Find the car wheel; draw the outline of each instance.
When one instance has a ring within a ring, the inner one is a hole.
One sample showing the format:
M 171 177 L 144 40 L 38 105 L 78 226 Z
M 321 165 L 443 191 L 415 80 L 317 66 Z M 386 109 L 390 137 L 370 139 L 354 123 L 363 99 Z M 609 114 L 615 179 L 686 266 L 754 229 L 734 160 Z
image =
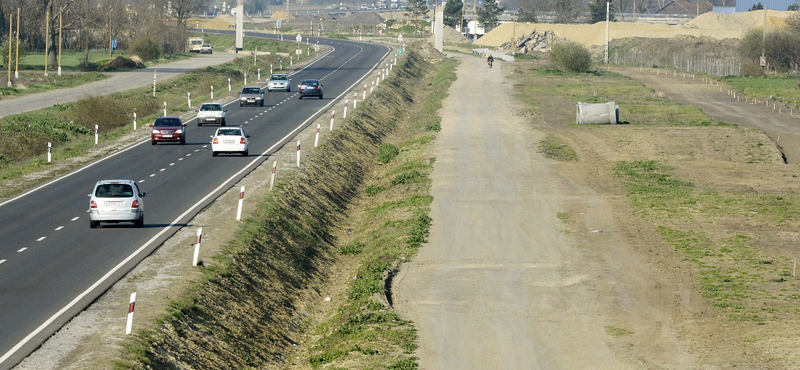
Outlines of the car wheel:
M 246 150 L 241 154 L 245 157 L 249 156 L 249 152 L 250 151 Z
M 268 89 L 268 92 L 272 92 L 272 90 L 270 89 Z
M 323 99 L 323 95 L 321 93 L 319 96 L 319 99 Z
M 202 122 L 198 121 L 197 125 L 198 127 L 202 127 L 203 123 L 202 125 Z
M 222 121 L 221 126 L 226 126 L 226 122 L 224 121 Z
M 260 103 L 260 106 L 263 107 L 264 105 L 263 99 Z
M 185 145 L 186 141 L 185 142 L 185 137 L 182 136 L 180 140 L 180 144 L 183 145 Z
M 291 92 L 291 89 L 288 87 L 287 86 L 286 92 Z
M 151 145 L 156 145 L 156 141 L 155 140 L 151 140 Z
M 244 104 L 240 102 L 240 107 L 244 106 L 242 105 Z
M 300 94 L 299 99 L 302 100 L 303 98 L 302 94 L 301 96 Z
M 212 156 L 215 157 L 219 156 L 218 155 L 218 153 L 216 152 L 212 152 Z
M 99 224 L 99 221 L 91 221 L 90 219 L 90 228 L 97 228 Z
M 136 227 L 140 228 L 144 226 L 144 218 L 143 213 L 140 218 L 136 221 L 134 223 L 135 227 Z

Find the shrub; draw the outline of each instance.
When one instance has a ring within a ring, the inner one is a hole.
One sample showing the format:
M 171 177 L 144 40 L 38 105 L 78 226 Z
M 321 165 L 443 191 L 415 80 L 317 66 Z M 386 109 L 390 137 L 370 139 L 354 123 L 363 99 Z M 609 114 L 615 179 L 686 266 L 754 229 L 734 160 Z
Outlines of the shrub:
M 378 159 L 380 162 L 385 164 L 388 163 L 396 157 L 399 153 L 398 148 L 394 145 L 390 143 L 385 143 L 380 146 L 379 150 Z
M 564 42 L 560 42 L 554 45 L 553 46 L 550 53 L 550 61 L 555 67 L 565 71 L 577 72 L 582 73 L 588 71 L 591 66 L 591 55 L 588 49 L 582 45 L 575 42 L 568 41 Z
M 143 61 L 147 61 L 157 59 L 161 56 L 162 52 L 162 47 L 156 41 L 149 37 L 140 37 L 134 41 L 131 45 L 130 50 L 133 55 L 138 55 Z

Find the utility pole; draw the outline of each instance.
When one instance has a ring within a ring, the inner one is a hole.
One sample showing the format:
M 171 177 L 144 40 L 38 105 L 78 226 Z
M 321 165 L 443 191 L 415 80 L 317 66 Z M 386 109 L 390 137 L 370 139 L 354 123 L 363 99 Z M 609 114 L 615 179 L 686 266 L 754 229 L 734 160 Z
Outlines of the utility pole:
M 605 64 L 609 64 L 609 20 L 610 2 L 607 2 L 606 15 L 606 31 L 604 60 Z
M 15 74 L 15 78 L 19 78 L 18 66 L 19 64 L 19 39 L 20 31 L 19 33 L 20 13 L 20 8 L 18 8 L 17 11 L 17 22 L 16 43 L 16 51 Z
M 473 21 L 474 23 L 472 31 L 473 31 L 473 41 L 474 43 L 477 39 L 477 0 L 475 0 L 474 4 L 474 8 Z

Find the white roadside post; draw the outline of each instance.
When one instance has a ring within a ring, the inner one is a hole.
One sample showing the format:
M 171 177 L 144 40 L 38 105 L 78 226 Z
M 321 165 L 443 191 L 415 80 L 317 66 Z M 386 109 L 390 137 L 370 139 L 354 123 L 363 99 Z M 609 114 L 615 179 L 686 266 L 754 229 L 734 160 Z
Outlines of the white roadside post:
M 270 191 L 274 190 L 273 189 L 274 182 L 277 166 L 277 161 L 274 161 L 273 164 L 271 176 L 270 181 Z
M 247 85 L 247 75 L 248 74 L 244 73 L 244 85 Z M 230 89 L 229 90 L 230 92 Z
M 229 77 L 228 79 L 228 87 L 230 93 L 231 90 L 231 82 Z
M 133 114 L 133 129 L 136 130 L 137 128 L 137 117 L 135 111 Z
M 346 119 L 347 110 L 348 106 L 348 101 L 346 98 L 345 103 L 343 115 L 343 119 Z
M 330 125 L 330 129 L 332 132 L 333 128 L 335 115 L 335 109 L 332 113 Z
M 51 152 L 52 146 L 51 142 L 48 142 L 48 147 L 47 162 L 50 163 L 51 163 Z
M 188 106 L 189 108 L 193 107 L 191 105 L 191 93 L 189 92 L 187 92 L 187 96 Z
M 200 248 L 202 232 L 202 228 L 198 228 L 196 236 L 196 242 L 194 252 L 192 265 L 197 267 L 198 261 Z
M 270 75 L 273 74 L 273 66 L 274 65 L 270 64 Z
M 97 125 L 95 125 L 95 145 L 99 144 L 98 143 L 98 134 L 99 126 Z
M 164 112 L 163 116 L 167 116 L 167 103 L 165 102 L 164 101 L 163 106 L 164 106 L 163 111 Z
M 378 72 L 378 76 L 376 80 L 375 85 L 378 86 L 381 80 L 381 76 L 382 72 Z
M 155 97 L 156 91 L 156 72 L 154 69 L 154 78 L 153 87 L 152 96 Z
M 237 213 L 236 220 L 239 221 L 241 220 L 241 216 L 243 204 L 244 195 L 245 187 L 241 185 L 240 191 L 240 195 L 238 203 L 238 208 Z
M 135 292 L 131 294 L 129 303 L 127 319 L 126 330 L 125 334 L 130 335 L 132 331 L 132 327 L 133 317 L 135 305 L 136 296 L 136 292 Z
M 214 98 L 214 88 L 212 84 L 211 89 L 211 100 L 215 99 Z
M 316 147 L 318 146 L 318 142 L 320 131 L 320 124 L 318 124 L 317 127 L 315 136 L 314 147 Z
M 298 168 L 300 166 L 301 148 L 300 141 L 298 139 L 297 144 L 297 155 L 296 164 Z
M 290 56 L 290 66 L 293 66 L 293 56 Z
M 372 94 L 375 86 L 375 82 L 373 81 L 370 88 L 370 94 Z
M 362 96 L 362 100 L 365 100 L 366 96 L 366 92 L 367 86 L 365 83 L 363 92 Z
M 257 74 L 258 80 L 261 80 L 260 68 L 257 69 Z

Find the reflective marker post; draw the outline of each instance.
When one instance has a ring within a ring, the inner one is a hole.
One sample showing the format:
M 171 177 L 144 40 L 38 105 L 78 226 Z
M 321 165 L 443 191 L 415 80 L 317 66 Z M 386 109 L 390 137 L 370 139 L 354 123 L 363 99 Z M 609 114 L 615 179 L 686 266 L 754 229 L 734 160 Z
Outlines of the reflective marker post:
M 320 126 L 318 123 L 315 136 L 314 147 L 316 147 L 318 146 L 318 142 L 320 131 Z
M 273 164 L 271 177 L 270 182 L 270 191 L 274 190 L 273 189 L 274 182 L 276 171 L 277 165 L 277 161 L 274 161 Z
M 243 204 L 244 195 L 245 187 L 241 185 L 240 191 L 240 195 L 238 203 L 238 208 L 237 213 L 236 220 L 239 221 L 241 220 L 241 216 Z
M 48 142 L 48 147 L 47 162 L 50 163 L 51 163 L 51 152 L 52 146 L 51 142 Z
M 98 143 L 98 134 L 99 126 L 97 125 L 95 125 L 95 145 L 99 144 Z
M 196 236 L 196 242 L 194 252 L 193 261 L 192 265 L 197 267 L 198 261 L 200 248 L 202 232 L 202 228 L 198 228 Z
M 132 327 L 133 317 L 135 305 L 136 296 L 136 292 L 133 292 L 130 297 L 128 314 L 127 319 L 126 330 L 125 334 L 130 335 L 132 331 Z

